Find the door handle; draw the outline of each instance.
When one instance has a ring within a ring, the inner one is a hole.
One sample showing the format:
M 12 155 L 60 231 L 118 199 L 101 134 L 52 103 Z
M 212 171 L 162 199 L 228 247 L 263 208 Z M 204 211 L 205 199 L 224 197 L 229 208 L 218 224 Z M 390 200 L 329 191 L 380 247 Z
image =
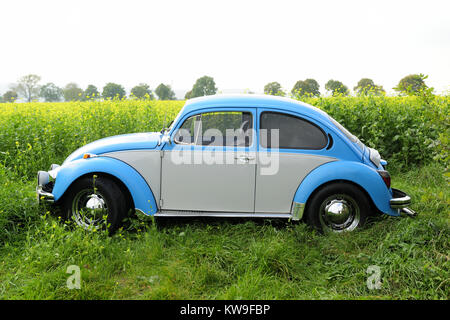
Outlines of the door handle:
M 249 162 L 250 160 L 254 160 L 255 158 L 250 156 L 244 155 L 239 155 L 241 156 L 236 156 L 235 159 L 238 160 L 245 162 Z

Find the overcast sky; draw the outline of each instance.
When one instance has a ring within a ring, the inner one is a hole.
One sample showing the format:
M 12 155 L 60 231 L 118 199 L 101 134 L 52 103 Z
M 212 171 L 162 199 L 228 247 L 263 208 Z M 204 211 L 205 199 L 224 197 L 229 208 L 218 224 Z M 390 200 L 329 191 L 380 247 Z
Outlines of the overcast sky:
M 289 92 L 297 80 L 313 78 L 319 82 L 321 93 L 328 79 L 340 80 L 352 89 L 360 78 L 369 77 L 389 91 L 403 77 L 412 73 L 429 74 L 427 83 L 439 92 L 450 90 L 450 1 L 412 1 L 379 0 L 375 1 L 325 0 L 306 1 L 260 0 L 193 1 L 87 0 L 1 0 L 0 5 L 0 94 L 6 90 L 8 84 L 29 73 L 40 74 L 43 83 L 51 81 L 62 87 L 69 82 L 76 82 L 83 88 L 92 83 L 101 89 L 106 82 L 118 82 L 128 89 L 141 82 L 148 83 L 153 90 L 161 81 L 178 90 L 189 90 L 197 78 L 206 75 L 214 77 L 219 90 L 246 89 L 260 93 L 267 82 L 278 81 Z

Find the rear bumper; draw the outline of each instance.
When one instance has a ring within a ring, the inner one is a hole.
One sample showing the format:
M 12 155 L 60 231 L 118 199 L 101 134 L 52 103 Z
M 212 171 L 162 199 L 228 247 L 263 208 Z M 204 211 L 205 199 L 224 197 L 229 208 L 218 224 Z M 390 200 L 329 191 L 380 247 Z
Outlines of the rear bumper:
M 392 188 L 393 193 L 393 197 L 390 201 L 390 207 L 395 209 L 399 209 L 404 208 L 410 205 L 411 203 L 411 198 L 404 192 L 400 190 Z
M 394 209 L 397 209 L 399 214 L 405 214 L 408 216 L 413 217 L 417 215 L 417 212 L 407 207 L 411 204 L 411 198 L 404 192 L 400 190 L 392 188 L 393 193 L 393 197 L 390 201 L 390 207 Z

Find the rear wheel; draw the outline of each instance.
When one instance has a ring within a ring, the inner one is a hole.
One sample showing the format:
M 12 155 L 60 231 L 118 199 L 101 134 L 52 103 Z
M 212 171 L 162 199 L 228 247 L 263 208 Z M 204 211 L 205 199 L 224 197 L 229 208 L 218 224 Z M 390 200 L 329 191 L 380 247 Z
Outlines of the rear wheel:
M 314 194 L 308 202 L 308 206 L 305 213 L 305 217 L 308 224 L 323 232 L 331 231 L 336 232 L 352 231 L 363 226 L 370 214 L 370 203 L 365 193 L 355 186 L 347 183 L 334 183 L 324 187 Z
M 70 188 L 64 197 L 62 205 L 63 217 L 74 221 L 79 226 L 85 229 L 91 230 L 95 230 L 107 228 L 110 233 L 114 232 L 121 226 L 122 222 L 129 210 L 129 206 L 125 194 L 115 182 L 105 177 L 87 176 L 76 181 Z

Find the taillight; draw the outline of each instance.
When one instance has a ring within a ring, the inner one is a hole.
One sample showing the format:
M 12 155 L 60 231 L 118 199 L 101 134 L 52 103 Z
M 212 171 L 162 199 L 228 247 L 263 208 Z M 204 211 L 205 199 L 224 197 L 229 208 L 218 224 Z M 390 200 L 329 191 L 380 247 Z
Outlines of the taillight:
M 377 170 L 377 171 L 380 175 L 385 183 L 388 189 L 390 188 L 391 182 L 391 178 L 389 172 L 385 170 Z

